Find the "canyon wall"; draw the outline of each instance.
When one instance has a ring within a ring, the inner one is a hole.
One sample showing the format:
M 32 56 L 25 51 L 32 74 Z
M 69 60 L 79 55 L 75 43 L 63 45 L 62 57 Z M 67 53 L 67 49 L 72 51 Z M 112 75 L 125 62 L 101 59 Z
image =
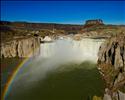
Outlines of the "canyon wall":
M 99 70 L 101 75 L 105 82 L 105 87 L 106 87 L 104 96 L 104 100 L 125 100 L 125 34 L 123 33 L 119 35 L 111 38 L 101 45 L 100 50 L 99 48 L 98 59 L 98 68 Z
M 23 36 L 23 38 L 11 40 L 10 41 L 1 43 L 1 58 L 5 58 L 18 57 L 30 57 L 34 55 L 36 55 L 36 49 L 37 51 L 40 46 L 40 42 L 38 38 L 34 37 L 30 37 L 24 38 Z

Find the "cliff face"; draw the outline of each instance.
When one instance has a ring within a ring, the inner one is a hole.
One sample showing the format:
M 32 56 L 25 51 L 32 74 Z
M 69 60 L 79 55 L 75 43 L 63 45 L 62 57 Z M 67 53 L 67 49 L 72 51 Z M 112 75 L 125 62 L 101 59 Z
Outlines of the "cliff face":
M 98 55 L 99 59 L 98 57 L 98 68 L 105 82 L 106 87 L 105 91 L 104 100 L 125 100 L 125 94 L 122 92 L 125 92 L 125 35 L 123 34 L 115 37 L 113 37 L 101 45 Z
M 30 37 L 29 38 L 25 38 L 12 40 L 8 42 L 1 43 L 1 57 L 4 58 L 9 57 L 7 58 L 16 57 L 30 57 L 36 54 L 36 49 L 37 51 L 40 45 L 40 42 L 38 38 Z

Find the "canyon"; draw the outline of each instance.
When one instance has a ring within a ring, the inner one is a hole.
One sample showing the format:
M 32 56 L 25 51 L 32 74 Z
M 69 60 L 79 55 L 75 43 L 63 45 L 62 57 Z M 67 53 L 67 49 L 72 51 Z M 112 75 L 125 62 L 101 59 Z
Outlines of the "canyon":
M 24 64 L 21 70 L 16 77 L 17 80 L 13 81 L 12 90 L 14 89 L 15 93 L 12 93 L 14 97 L 17 90 L 14 88 L 17 87 L 24 86 L 29 88 L 29 86 L 42 80 L 47 77 L 47 75 L 57 70 L 57 72 L 63 69 L 68 65 L 61 66 L 64 64 L 74 63 L 75 69 L 83 68 L 85 72 L 86 72 L 86 68 L 83 67 L 91 65 L 90 68 L 88 67 L 87 71 L 99 70 L 93 74 L 101 73 L 97 76 L 98 80 L 92 78 L 97 81 L 99 80 L 100 85 L 99 96 L 104 100 L 125 100 L 125 25 L 105 25 L 101 19 L 97 20 L 90 20 L 86 21 L 85 25 L 72 25 L 45 23 L 37 23 L 17 22 L 13 22 L 1 21 L 0 24 L 2 30 L 1 35 L 1 55 L 0 57 L 2 60 L 11 59 L 30 58 L 26 65 Z M 90 95 L 94 96 L 94 93 L 98 93 L 96 90 L 97 87 L 92 90 L 95 91 Z M 69 69 L 64 71 L 65 73 L 73 68 L 68 66 Z M 103 86 L 105 86 L 105 93 L 103 89 Z M 103 80 L 99 79 L 101 74 L 102 79 Z M 105 85 L 100 82 L 104 81 Z M 88 73 L 91 77 L 92 73 Z M 79 77 L 82 77 L 78 72 Z M 84 85 L 86 84 L 83 78 Z M 88 92 L 82 91 L 86 94 Z M 6 74 L 11 73 L 10 71 Z M 103 97 L 102 93 L 105 95 Z M 83 65 L 80 63 L 84 63 Z M 61 81 L 65 83 L 65 81 Z M 85 96 L 84 94 L 85 98 L 88 98 Z M 87 65 L 86 64 L 87 61 Z
M 83 38 L 80 40 L 75 40 L 71 37 L 65 36 L 67 37 L 61 37 L 57 39 L 52 42 L 48 42 L 42 43 L 40 45 L 40 51 L 38 55 L 30 58 L 28 62 L 25 63 L 15 77 L 10 87 L 11 88 L 6 97 L 7 100 L 11 100 L 11 99 L 15 100 L 17 99 L 21 100 L 21 99 L 25 100 L 44 99 L 46 100 L 51 99 L 55 100 L 53 99 L 70 100 L 68 99 L 77 100 L 81 98 L 81 97 L 86 100 L 90 95 L 91 98 L 95 95 L 103 96 L 103 83 L 96 67 L 96 63 L 98 58 L 97 53 L 98 55 L 98 50 L 100 46 L 105 40 L 106 39 L 99 39 Z M 8 72 L 11 73 L 10 69 Z M 37 93 L 33 91 L 37 91 L 38 95 Z M 12 59 L 14 58 L 9 58 Z

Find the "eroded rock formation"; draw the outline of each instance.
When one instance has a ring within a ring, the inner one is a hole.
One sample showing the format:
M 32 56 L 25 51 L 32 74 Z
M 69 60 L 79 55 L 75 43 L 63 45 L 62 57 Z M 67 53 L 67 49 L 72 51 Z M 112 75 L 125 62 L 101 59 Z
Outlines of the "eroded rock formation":
M 85 26 L 94 25 L 103 25 L 104 24 L 102 20 L 100 19 L 96 19 L 94 20 L 87 20 L 85 24 Z
M 125 92 L 124 94 L 125 90 L 125 34 L 124 33 L 117 36 L 111 38 L 101 45 L 98 56 L 99 57 L 98 60 L 98 68 L 105 82 L 106 87 L 105 91 L 104 100 L 125 100 Z
M 4 58 L 19 57 L 30 57 L 36 54 L 36 49 L 37 51 L 40 45 L 40 42 L 38 38 L 34 37 L 28 37 L 26 38 L 17 39 L 6 42 L 1 43 L 1 57 Z

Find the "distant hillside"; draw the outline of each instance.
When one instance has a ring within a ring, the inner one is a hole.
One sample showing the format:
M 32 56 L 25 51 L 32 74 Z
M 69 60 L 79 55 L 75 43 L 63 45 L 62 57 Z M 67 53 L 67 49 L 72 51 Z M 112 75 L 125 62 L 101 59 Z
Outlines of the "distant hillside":
M 78 25 L 64 24 L 49 23 L 35 23 L 21 22 L 12 22 L 4 21 L 0 21 L 0 25 L 9 26 L 17 28 L 25 29 L 34 30 L 48 29 L 51 30 L 55 29 L 59 30 L 72 31 L 72 30 L 75 31 L 81 30 L 83 27 L 83 25 Z
M 85 24 L 85 27 L 83 29 L 79 31 L 79 33 L 84 35 L 87 36 L 107 36 L 105 37 L 109 36 L 113 36 L 122 32 L 125 32 L 125 25 L 107 25 L 101 24 L 103 25 L 95 25 L 97 24 L 90 26 L 86 26 Z
M 14 22 L 4 21 L 0 21 L 1 35 L 3 41 L 9 38 L 13 38 L 15 36 L 24 36 L 38 34 L 41 36 L 52 35 L 64 34 L 64 35 L 72 33 L 75 34 L 76 34 L 84 27 L 81 25 L 77 25 L 63 24 L 47 23 L 36 23 L 20 22 Z
M 81 36 L 92 36 L 96 37 L 101 36 L 110 36 L 115 35 L 122 32 L 125 32 L 125 25 L 105 25 L 103 21 L 101 20 L 88 20 L 85 25 L 78 25 L 64 24 L 48 23 L 36 23 L 20 22 L 14 22 L 4 21 L 0 21 L 1 37 L 2 41 L 8 40 L 9 39 L 13 39 L 13 37 L 26 36 L 34 36 L 34 34 L 36 34 L 44 37 L 45 36 L 55 36 L 59 35 L 76 34 L 81 34 Z

